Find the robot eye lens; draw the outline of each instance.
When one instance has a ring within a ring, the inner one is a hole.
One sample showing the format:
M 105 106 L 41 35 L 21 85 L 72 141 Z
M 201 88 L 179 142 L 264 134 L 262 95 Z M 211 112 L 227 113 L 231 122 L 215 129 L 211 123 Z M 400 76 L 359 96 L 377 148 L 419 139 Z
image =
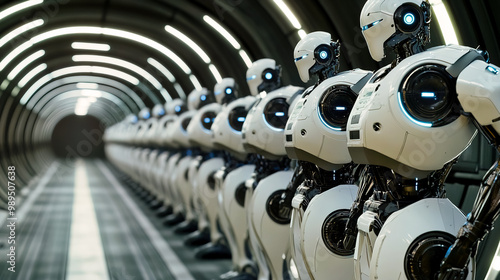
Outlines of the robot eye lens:
M 319 106 L 319 114 L 320 118 L 325 125 L 330 128 L 334 130 L 341 131 L 345 131 L 346 129 L 348 119 L 357 97 L 355 93 L 347 86 L 337 86 L 329 89 L 324 93 L 320 101 Z
M 264 109 L 264 117 L 266 121 L 272 128 L 282 130 L 285 128 L 288 118 L 288 114 L 289 104 L 287 103 L 285 98 L 275 98 L 266 105 Z
M 225 92 L 227 93 L 225 94 L 232 94 L 233 90 L 230 88 L 226 88 Z
M 265 75 L 265 79 L 270 80 L 273 78 L 273 77 L 272 73 L 266 73 Z
M 405 24 L 410 25 L 414 23 L 415 21 L 415 17 L 412 13 L 408 13 L 404 15 L 404 20 Z
M 201 95 L 200 98 L 203 102 L 204 101 L 206 100 L 206 95 Z
M 206 130 L 210 130 L 212 126 L 216 116 L 216 113 L 212 111 L 207 111 L 209 112 L 205 112 L 201 117 L 203 129 L 204 127 Z
M 399 100 L 401 108 L 407 117 L 415 123 L 424 126 L 440 126 L 446 124 L 455 119 L 458 115 L 456 111 L 457 97 L 453 79 L 445 70 L 443 66 L 432 65 L 428 65 L 417 68 L 405 78 L 400 88 Z
M 328 53 L 325 51 L 321 51 L 320 54 L 320 58 L 322 59 L 326 59 L 328 57 Z
M 248 112 L 243 106 L 239 106 L 235 108 L 229 113 L 228 118 L 229 124 L 232 129 L 238 132 L 242 132 L 242 127 L 248 113 Z

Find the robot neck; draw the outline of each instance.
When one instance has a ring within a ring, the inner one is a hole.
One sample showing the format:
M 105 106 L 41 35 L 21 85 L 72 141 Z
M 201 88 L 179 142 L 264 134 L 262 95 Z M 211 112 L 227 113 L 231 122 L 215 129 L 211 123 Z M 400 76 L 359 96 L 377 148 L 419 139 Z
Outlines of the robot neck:
M 393 50 L 396 55 L 395 59 L 392 63 L 393 68 L 400 62 L 406 58 L 419 53 L 425 51 L 424 45 L 424 41 L 419 38 L 420 37 L 403 34 L 397 34 L 386 42 L 386 46 L 393 49 Z
M 318 72 L 318 77 L 319 79 L 318 83 L 320 83 L 327 79 L 332 77 L 336 75 L 338 72 L 338 67 L 337 65 L 333 65 L 333 66 L 325 68 Z

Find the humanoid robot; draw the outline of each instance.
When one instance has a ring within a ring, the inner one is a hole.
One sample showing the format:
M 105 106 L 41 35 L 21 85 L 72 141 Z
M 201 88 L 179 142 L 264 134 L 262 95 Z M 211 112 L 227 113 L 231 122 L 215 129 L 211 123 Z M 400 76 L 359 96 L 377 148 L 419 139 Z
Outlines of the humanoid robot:
M 373 59 L 380 61 L 385 55 L 385 48 L 393 49 L 396 57 L 392 64 L 378 70 L 360 93 L 352 110 L 347 125 L 349 151 L 355 163 L 368 164 L 361 177 L 358 196 L 352 207 L 347 224 L 344 245 L 348 248 L 355 248 L 355 279 L 473 279 L 475 254 L 479 241 L 484 237 L 499 214 L 498 163 L 486 174 L 472 211 L 467 217 L 446 198 L 443 183 L 457 157 L 467 148 L 478 130 L 498 149 L 500 77 L 499 67 L 489 64 L 484 53 L 472 48 L 454 45 L 437 47 L 424 51 L 424 45 L 428 42 L 431 8 L 427 0 L 367 0 L 360 17 L 361 28 Z
M 167 140 L 175 143 L 180 146 L 179 152 L 170 159 L 168 164 L 170 173 L 168 175 L 168 186 L 174 199 L 173 213 L 165 218 L 164 224 L 169 225 L 176 225 L 183 221 L 183 224 L 178 226 L 175 230 L 179 233 L 189 232 L 195 230 L 191 226 L 195 218 L 195 214 L 191 206 L 190 200 L 191 186 L 187 176 L 190 163 L 199 152 L 198 147 L 191 142 L 187 130 L 189 124 L 199 109 L 213 102 L 213 95 L 204 87 L 202 90 L 193 90 L 188 97 L 188 110 L 180 115 L 172 124 L 167 127 Z
M 292 178 L 293 172 L 290 166 L 290 160 L 286 155 L 284 144 L 284 129 L 289 116 L 289 108 L 293 106 L 303 92 L 303 88 L 294 86 L 287 86 L 264 92 L 256 104 L 251 108 L 243 125 L 242 134 L 244 147 L 257 155 L 256 166 L 251 178 L 245 182 L 246 192 L 244 201 L 247 215 L 249 240 L 254 258 L 258 266 L 258 274 L 257 279 L 285 279 L 283 273 L 283 261 L 282 257 L 288 245 L 289 227 L 288 222 L 282 220 L 280 216 L 276 214 L 281 196 Z M 279 68 L 274 67 L 263 71 L 262 78 L 267 79 L 279 79 Z
M 346 218 L 357 193 L 357 186 L 353 184 L 356 180 L 355 172 L 359 167 L 352 163 L 347 147 L 346 125 L 347 119 L 359 92 L 372 75 L 371 72 L 357 69 L 338 73 L 339 66 L 340 44 L 331 40 L 331 34 L 324 32 L 313 32 L 304 37 L 295 47 L 294 56 L 297 69 L 302 80 L 307 83 L 313 76 L 318 76 L 318 82 L 306 91 L 296 105 L 287 123 L 285 133 L 285 148 L 290 158 L 299 160 L 296 175 L 282 198 L 281 215 L 286 214 L 286 208 L 293 206 L 291 222 L 291 240 L 288 264 L 291 277 L 298 279 L 331 279 L 333 274 L 339 279 L 353 279 L 354 273 L 353 250 L 345 250 L 341 244 Z
M 192 137 L 192 141 L 198 142 L 203 151 L 191 165 L 189 176 L 192 180 L 193 190 L 193 204 L 198 215 L 198 231 L 186 240 L 186 244 L 200 243 L 200 240 L 206 240 L 205 245 L 197 249 L 195 256 L 199 258 L 224 258 L 229 257 L 230 251 L 225 242 L 220 242 L 224 239 L 218 225 L 219 220 L 218 215 L 219 209 L 218 192 L 214 185 L 214 180 L 213 175 L 225 165 L 224 153 L 215 146 L 212 141 L 214 134 L 212 130 L 212 126 L 217 116 L 224 107 L 238 97 L 237 87 L 234 79 L 230 78 L 225 78 L 214 86 L 214 92 L 216 103 L 211 104 L 202 108 L 194 119 L 198 121 L 191 124 L 188 128 L 188 132 Z
M 219 191 L 221 205 L 220 214 L 221 225 L 231 250 L 233 266 L 232 270 L 220 277 L 224 279 L 257 279 L 258 268 L 254 258 L 249 250 L 248 237 L 248 224 L 246 219 L 247 211 L 245 203 L 246 191 L 245 182 L 251 178 L 260 160 L 255 153 L 255 149 L 249 150 L 243 146 L 243 139 L 242 128 L 251 107 L 262 99 L 261 91 L 270 92 L 281 87 L 280 68 L 273 59 L 266 58 L 255 61 L 247 71 L 246 76 L 251 96 L 231 102 L 214 123 L 214 143 L 227 148 L 230 152 L 226 166 L 215 174 L 215 184 Z

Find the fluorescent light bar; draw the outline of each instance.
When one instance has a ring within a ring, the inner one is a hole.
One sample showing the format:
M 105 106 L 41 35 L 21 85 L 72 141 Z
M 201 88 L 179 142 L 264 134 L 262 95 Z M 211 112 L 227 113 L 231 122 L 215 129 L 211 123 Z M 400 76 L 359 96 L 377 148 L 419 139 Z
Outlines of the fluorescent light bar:
M 0 90 L 5 90 L 8 86 L 10 82 L 8 79 L 5 79 L 0 86 Z
M 20 100 L 20 104 L 22 105 L 26 104 L 34 93 L 46 83 L 53 79 L 55 79 L 59 77 L 76 73 L 93 73 L 112 76 L 122 79 L 132 84 L 137 85 L 139 84 L 139 80 L 136 78 L 128 74 L 121 71 L 110 68 L 97 66 L 83 65 L 81 66 L 74 66 L 60 69 L 53 72 L 44 76 L 37 81 L 28 89 Z
M 72 46 L 73 49 L 82 49 L 89 50 L 104 51 L 108 51 L 110 50 L 110 46 L 107 44 L 90 43 L 82 42 L 73 42 L 71 46 Z
M 199 55 L 202 60 L 207 64 L 211 62 L 211 60 L 205 52 L 193 41 L 187 36 L 173 27 L 169 25 L 165 25 L 165 30 L 169 33 L 173 35 L 182 41 L 188 46 L 195 52 Z
M 29 1 L 26 1 L 16 5 L 10 7 L 0 12 L 0 21 L 4 19 L 4 18 L 13 14 L 20 11 L 33 6 L 36 5 L 43 3 L 43 0 L 33 0 Z
M 307 34 L 303 29 L 299 29 L 301 30 L 298 30 L 298 34 L 301 39 L 303 39 Z
M 89 62 L 106 63 L 114 65 L 128 69 L 138 74 L 144 78 L 156 88 L 161 93 L 165 100 L 170 100 L 171 98 L 166 90 L 164 90 L 160 82 L 148 72 L 142 68 L 138 66 L 127 61 L 111 57 L 106 56 L 94 55 L 75 55 L 71 58 L 76 62 Z
M 177 83 L 176 84 L 175 82 L 174 87 L 179 95 L 180 98 L 185 99 L 186 99 L 186 95 L 181 86 Z
M 175 83 L 176 80 L 173 74 L 164 66 L 159 62 L 156 60 L 152 58 L 148 58 L 147 61 L 147 62 L 161 72 L 171 83 Z
M 0 39 L 0 47 L 4 46 L 5 44 L 14 38 L 25 32 L 40 26 L 44 24 L 44 20 L 40 19 L 33 21 L 23 25 L 13 30 L 4 36 Z
M 430 3 L 433 9 L 433 11 L 440 27 L 442 34 L 446 44 L 454 44 L 458 45 L 458 39 L 454 28 L 452 23 L 448 12 L 444 4 L 441 0 L 430 0 Z
M 74 114 L 80 116 L 86 116 L 88 112 L 88 109 L 84 110 L 86 109 L 75 108 L 75 110 Z
M 297 29 L 301 29 L 302 27 L 298 20 L 286 4 L 281 0 L 274 0 L 274 1 L 279 8 L 280 8 L 283 13 L 288 19 L 293 26 Z
M 40 34 L 32 38 L 28 41 L 19 46 L 6 56 L 0 63 L 0 71 L 16 57 L 21 53 L 33 45 L 48 39 L 64 35 L 81 34 L 93 34 L 97 35 L 101 34 L 105 35 L 112 36 L 134 41 L 138 43 L 154 49 L 165 55 L 168 58 L 175 62 L 186 74 L 190 74 L 191 70 L 184 61 L 169 49 L 157 42 L 146 37 L 134 33 L 116 29 L 86 26 L 75 26 L 73 27 L 68 27 L 56 29 Z
M 33 69 L 28 73 L 19 81 L 18 86 L 19 88 L 23 88 L 32 78 L 47 68 L 47 64 L 43 63 Z
M 190 75 L 189 77 L 194 86 L 196 90 L 202 90 L 202 88 L 201 84 L 200 84 L 198 79 L 193 75 Z
M 87 89 L 83 89 L 85 90 L 81 90 L 81 94 L 84 96 L 89 97 L 99 98 L 103 96 L 102 91 Z
M 88 83 L 80 82 L 76 84 L 76 87 L 80 89 L 87 89 L 91 90 L 94 89 L 94 90 L 98 89 L 99 85 L 96 83 Z
M 218 83 L 222 81 L 222 78 L 219 72 L 216 67 L 212 64 L 210 64 L 209 67 L 210 70 Z
M 31 63 L 37 59 L 41 57 L 45 54 L 45 51 L 43 50 L 39 50 L 26 58 L 21 62 L 8 74 L 7 79 L 12 80 L 18 75 L 20 71 L 21 71 Z
M 246 52 L 247 51 L 241 50 L 240 49 L 239 54 L 240 56 L 248 68 L 250 68 L 252 64 L 252 61 Z
M 223 36 L 235 49 L 240 49 L 241 47 L 240 45 L 234 37 L 224 28 L 209 16 L 205 15 L 204 17 L 203 15 L 203 20 L 209 24 L 213 28 Z

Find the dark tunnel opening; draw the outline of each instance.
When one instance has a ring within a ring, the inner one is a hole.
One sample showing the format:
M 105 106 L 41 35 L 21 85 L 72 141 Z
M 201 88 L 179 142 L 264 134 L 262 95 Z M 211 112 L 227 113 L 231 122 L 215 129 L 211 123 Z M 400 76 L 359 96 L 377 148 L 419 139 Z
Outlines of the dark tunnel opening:
M 105 127 L 100 120 L 90 115 L 82 116 L 71 115 L 61 120 L 55 127 L 52 136 L 52 140 L 51 142 L 54 153 L 57 157 L 66 159 L 87 158 L 104 158 L 104 145 L 102 137 L 104 132 Z

